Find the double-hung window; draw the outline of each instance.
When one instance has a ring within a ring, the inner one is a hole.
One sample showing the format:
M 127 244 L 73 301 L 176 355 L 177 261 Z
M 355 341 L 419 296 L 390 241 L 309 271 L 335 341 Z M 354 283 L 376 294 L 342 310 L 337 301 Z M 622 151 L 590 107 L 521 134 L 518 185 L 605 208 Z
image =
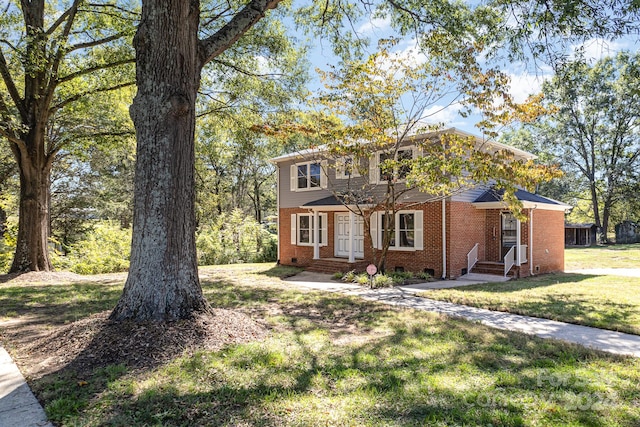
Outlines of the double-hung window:
M 353 157 L 344 157 L 336 161 L 336 179 L 347 179 L 360 176 L 359 170 L 359 166 L 356 159 L 355 161 Z
M 423 250 L 423 211 L 418 210 L 416 211 L 401 211 L 394 214 L 386 214 L 380 211 L 372 216 L 372 235 L 375 247 L 381 249 L 386 239 L 389 241 L 389 248 L 393 250 Z
M 297 177 L 298 189 L 307 189 L 316 187 L 320 187 L 321 167 L 320 163 L 316 162 L 317 163 L 308 163 L 297 165 Z
M 403 147 L 394 154 L 389 152 L 379 152 L 375 158 L 375 164 L 378 166 L 373 170 L 377 175 L 377 182 L 385 182 L 393 180 L 405 180 L 411 169 L 410 161 L 415 157 L 415 147 Z
M 305 213 L 301 214 L 292 214 L 292 244 L 303 246 L 309 246 L 314 244 L 314 215 L 311 213 Z M 318 215 L 319 223 L 319 246 L 326 246 L 327 236 L 327 213 L 321 213 Z
M 291 191 L 300 191 L 320 189 L 326 187 L 326 176 L 323 170 L 323 162 L 317 161 L 312 161 L 310 162 L 298 163 L 291 166 L 290 175 L 291 173 Z

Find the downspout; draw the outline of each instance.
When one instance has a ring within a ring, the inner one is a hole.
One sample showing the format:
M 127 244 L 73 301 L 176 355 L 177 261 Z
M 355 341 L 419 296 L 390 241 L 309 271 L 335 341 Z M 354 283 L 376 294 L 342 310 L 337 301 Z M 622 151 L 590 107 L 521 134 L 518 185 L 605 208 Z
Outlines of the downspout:
M 537 205 L 533 205 L 535 206 L 530 209 L 530 214 L 529 223 L 530 227 L 529 232 L 529 258 L 530 276 L 533 276 L 533 221 L 533 211 L 536 209 Z
M 447 256 L 446 252 L 447 248 L 446 239 L 446 200 L 444 197 L 442 200 L 442 254 L 443 262 L 442 267 L 443 271 L 442 275 L 442 279 L 446 279 L 447 271 Z
M 280 250 L 281 252 L 280 237 L 280 223 L 281 219 L 280 204 L 280 168 L 279 164 L 276 164 L 276 186 L 277 192 L 276 196 L 277 204 L 277 259 L 277 265 L 280 265 L 281 255 Z

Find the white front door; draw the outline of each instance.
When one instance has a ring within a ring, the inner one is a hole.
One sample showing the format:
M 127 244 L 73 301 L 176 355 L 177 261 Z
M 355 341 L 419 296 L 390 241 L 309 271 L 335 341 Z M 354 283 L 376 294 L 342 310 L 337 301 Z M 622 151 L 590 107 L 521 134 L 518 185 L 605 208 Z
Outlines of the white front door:
M 349 213 L 335 213 L 335 256 L 340 257 L 348 257 L 350 253 L 350 230 Z M 354 256 L 357 258 L 364 258 L 364 222 L 362 217 L 355 215 L 354 252 Z

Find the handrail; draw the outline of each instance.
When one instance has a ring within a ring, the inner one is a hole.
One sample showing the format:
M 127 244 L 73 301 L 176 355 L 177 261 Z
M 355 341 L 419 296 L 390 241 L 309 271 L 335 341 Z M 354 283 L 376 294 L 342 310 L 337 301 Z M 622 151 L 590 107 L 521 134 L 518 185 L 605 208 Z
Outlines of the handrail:
M 515 263 L 515 246 L 512 246 L 507 253 L 504 258 L 504 276 L 506 277 L 508 273 Z
M 468 259 L 467 268 L 467 273 L 471 273 L 472 268 L 474 267 L 478 260 L 478 251 L 479 243 L 476 243 L 472 249 L 471 249 L 467 255 L 467 261 Z

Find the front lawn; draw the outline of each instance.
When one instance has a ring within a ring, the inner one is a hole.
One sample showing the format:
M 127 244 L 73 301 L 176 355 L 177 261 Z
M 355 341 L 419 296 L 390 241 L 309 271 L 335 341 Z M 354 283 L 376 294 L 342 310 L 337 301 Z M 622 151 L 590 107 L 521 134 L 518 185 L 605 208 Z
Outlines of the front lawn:
M 600 276 L 570 273 L 563 274 L 544 275 L 506 282 L 481 284 L 456 288 L 430 291 L 421 293 L 423 297 L 493 310 L 551 319 L 640 335 L 640 278 L 613 276 Z
M 610 355 L 577 346 L 505 331 L 429 313 L 399 309 L 335 294 L 299 290 L 277 278 L 285 273 L 265 265 L 202 268 L 202 284 L 207 297 L 213 306 L 244 313 L 270 330 L 263 340 L 226 346 L 219 350 L 186 352 L 167 363 L 133 369 L 121 364 L 98 367 L 80 377 L 69 364 L 28 378 L 52 420 L 59 425 L 117 426 L 402 426 L 548 426 L 640 426 L 640 359 Z M 28 287 L 0 284 L 0 311 L 13 329 L 20 320 L 41 332 L 56 328 L 62 321 L 100 311 L 104 302 L 114 300 L 114 284 L 105 284 L 101 304 L 75 298 L 74 304 L 63 305 L 65 291 L 72 298 L 82 293 L 83 285 L 94 294 L 95 283 Z M 3 338 L 23 370 L 29 372 L 29 362 L 12 330 Z M 56 294 L 55 306 L 71 311 L 57 318 L 54 310 L 46 309 L 46 298 L 30 306 L 27 296 L 31 293 L 45 294 L 50 291 Z M 6 321 L 0 328 L 9 331 Z
M 640 268 L 640 244 L 627 244 L 625 245 L 615 245 L 599 246 L 580 248 L 567 248 L 565 251 L 565 271 L 584 269 L 605 268 Z

